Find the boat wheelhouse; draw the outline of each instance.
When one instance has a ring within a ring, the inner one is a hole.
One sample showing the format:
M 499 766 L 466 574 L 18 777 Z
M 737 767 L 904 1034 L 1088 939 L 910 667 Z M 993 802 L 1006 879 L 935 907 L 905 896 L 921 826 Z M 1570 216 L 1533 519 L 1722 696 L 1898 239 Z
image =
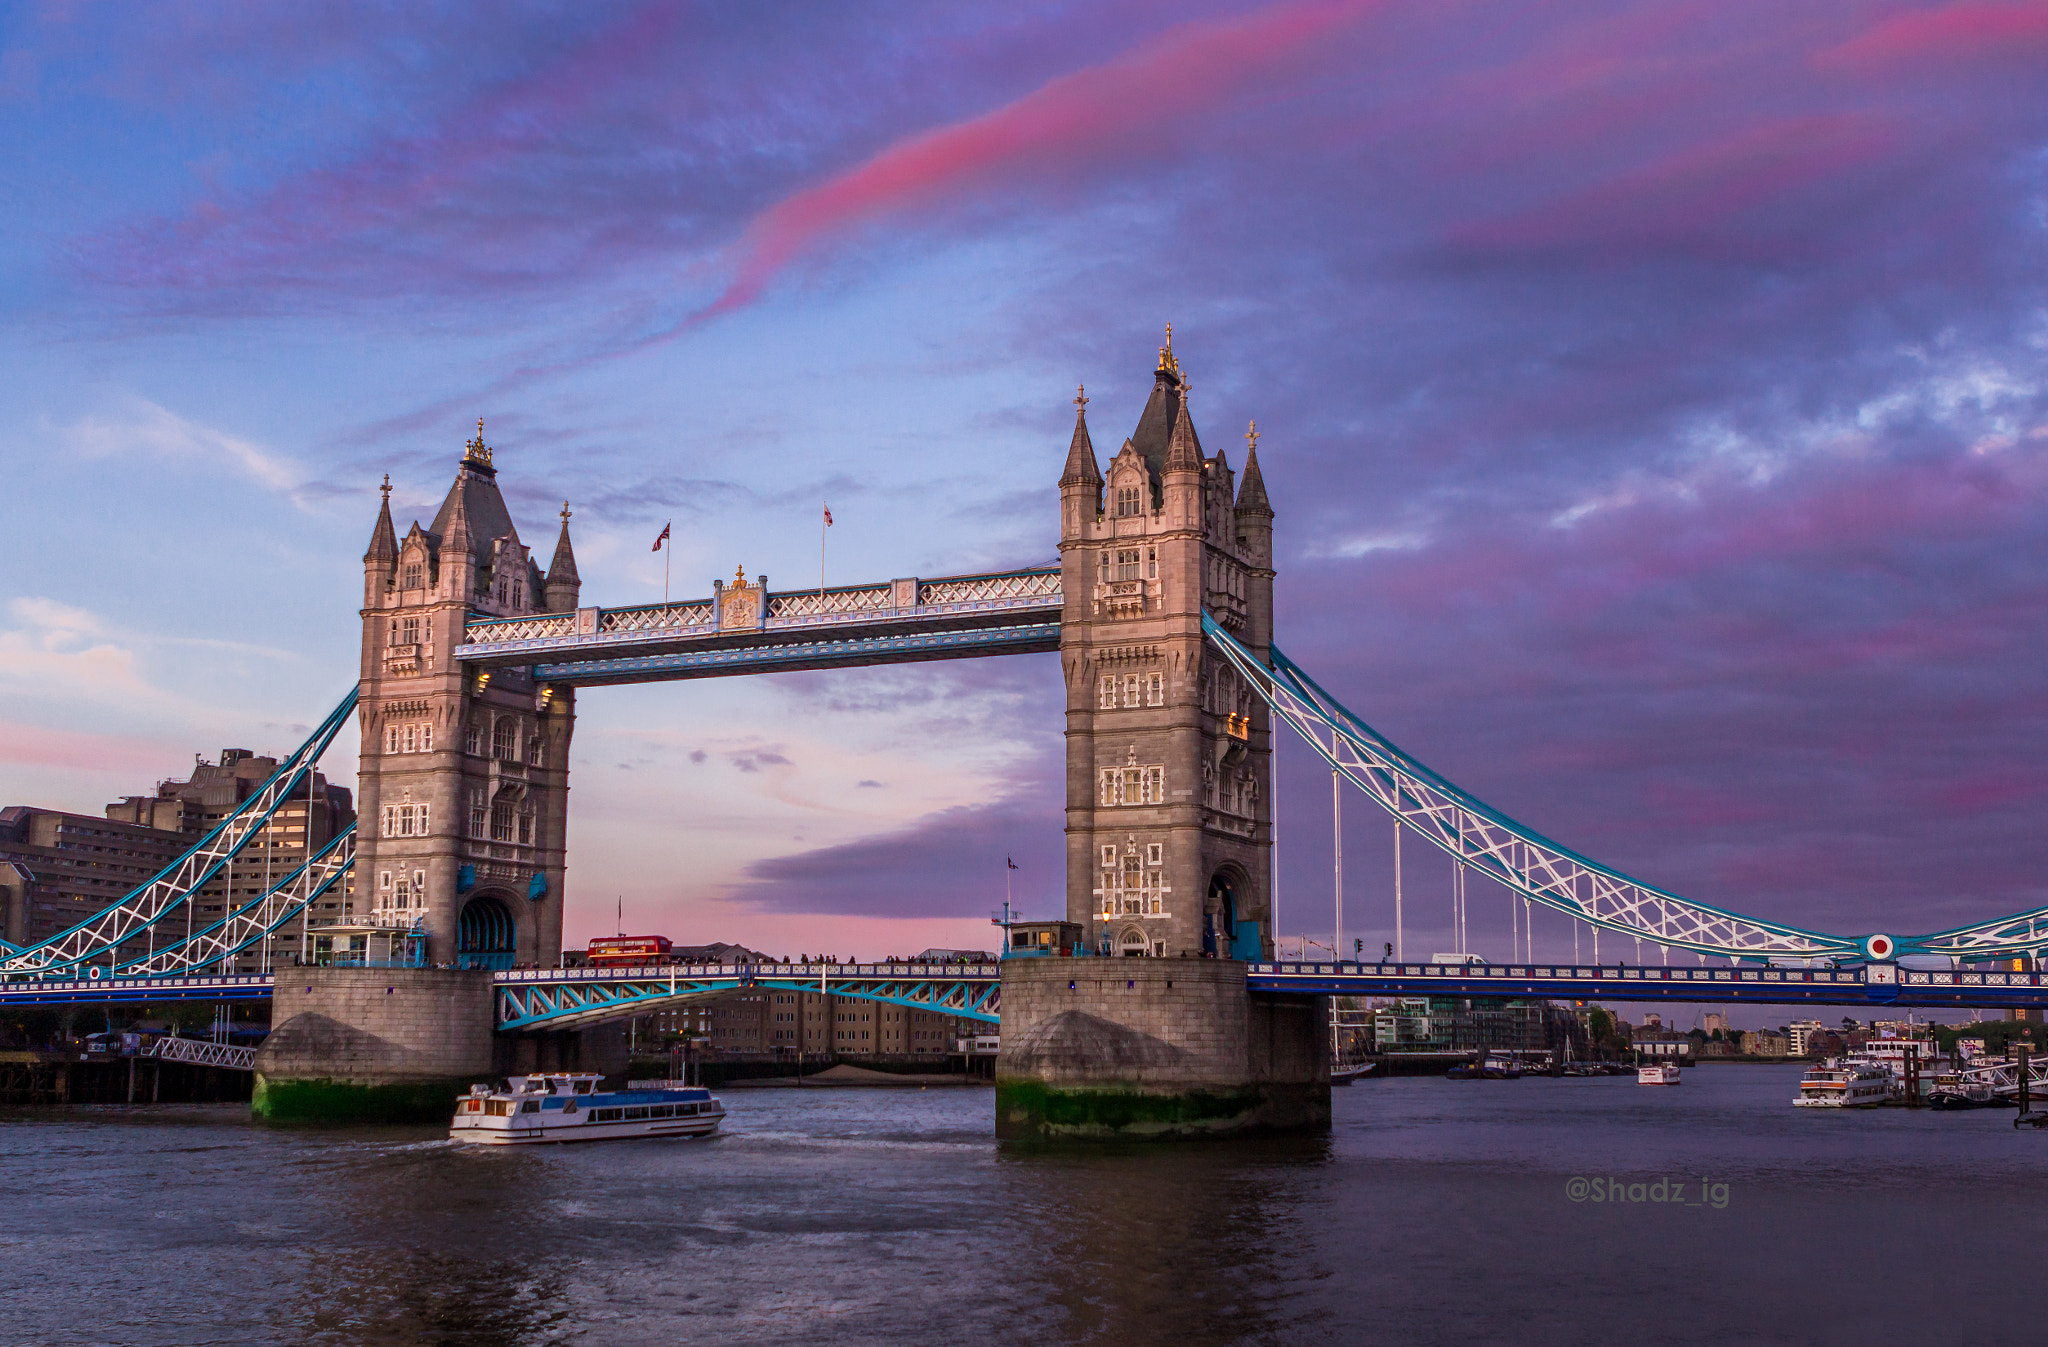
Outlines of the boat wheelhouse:
M 450 1139 L 474 1144 L 505 1145 L 708 1135 L 718 1127 L 725 1113 L 722 1103 L 707 1090 L 668 1080 L 632 1082 L 620 1092 L 599 1090 L 601 1077 L 590 1072 L 509 1077 L 505 1090 L 478 1083 L 459 1101 L 450 1129 Z

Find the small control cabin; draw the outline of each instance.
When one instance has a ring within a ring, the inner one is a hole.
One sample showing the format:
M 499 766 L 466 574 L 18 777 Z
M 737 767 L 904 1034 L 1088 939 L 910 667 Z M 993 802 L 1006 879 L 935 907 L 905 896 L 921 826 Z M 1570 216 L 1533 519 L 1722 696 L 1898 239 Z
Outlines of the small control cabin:
M 1004 958 L 1067 956 L 1085 953 L 1085 929 L 1081 924 L 1062 920 L 1034 922 L 1017 922 L 1007 927 L 1007 937 Z

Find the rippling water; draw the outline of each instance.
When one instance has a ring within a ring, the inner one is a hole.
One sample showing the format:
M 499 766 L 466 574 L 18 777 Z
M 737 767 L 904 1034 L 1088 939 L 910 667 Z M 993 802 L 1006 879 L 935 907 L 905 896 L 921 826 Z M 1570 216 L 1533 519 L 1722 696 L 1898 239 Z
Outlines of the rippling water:
M 1458 1083 L 1395 1079 L 1337 1091 L 1334 1135 L 1313 1141 L 1060 1151 L 997 1146 L 987 1090 L 732 1090 L 727 1132 L 715 1139 L 509 1150 L 454 1148 L 430 1130 L 289 1131 L 252 1125 L 236 1106 L 19 1112 L 0 1115 L 0 1157 L 9 1187 L 0 1258 L 7 1340 L 38 1343 L 793 1342 L 1393 1343 L 2035 1341 L 2030 1254 L 2048 1213 L 2048 1134 L 2014 1132 L 2009 1111 L 1824 1113 L 1790 1108 L 1797 1068 L 1696 1067 L 1678 1089 L 1646 1089 L 1627 1079 Z M 1572 1178 L 1620 1180 L 1622 1201 L 1572 1200 Z

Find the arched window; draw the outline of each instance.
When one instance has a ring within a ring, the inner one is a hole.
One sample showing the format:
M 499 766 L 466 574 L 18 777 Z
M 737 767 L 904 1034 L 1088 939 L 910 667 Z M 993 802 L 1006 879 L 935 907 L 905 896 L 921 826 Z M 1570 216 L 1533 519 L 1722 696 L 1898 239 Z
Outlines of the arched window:
M 403 572 L 402 587 L 409 589 L 421 587 L 423 570 L 422 566 L 417 563 L 409 563 L 404 568 Z
M 1118 488 L 1116 499 L 1116 516 L 1121 517 L 1139 516 L 1142 512 L 1141 497 L 1142 488 L 1138 486 L 1123 486 Z

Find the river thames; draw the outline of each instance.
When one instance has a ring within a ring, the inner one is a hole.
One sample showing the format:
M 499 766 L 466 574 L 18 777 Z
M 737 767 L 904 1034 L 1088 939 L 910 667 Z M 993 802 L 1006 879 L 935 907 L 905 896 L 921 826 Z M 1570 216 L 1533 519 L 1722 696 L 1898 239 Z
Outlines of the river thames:
M 1334 1132 L 1321 1140 L 1063 1150 L 998 1146 L 986 1089 L 729 1090 L 727 1130 L 714 1140 L 506 1150 L 455 1148 L 432 1129 L 293 1131 L 250 1124 L 239 1105 L 16 1111 L 0 1116 L 0 1151 L 11 1183 L 0 1265 L 11 1341 L 47 1343 L 782 1343 L 984 1342 L 1217 1343 L 1728 1342 L 2031 1341 L 2031 1244 L 2048 1208 L 2048 1135 L 2014 1132 L 2009 1110 L 1953 1114 L 1891 1109 L 1842 1114 L 1790 1108 L 1798 1067 L 1692 1068 L 1680 1088 L 1647 1089 L 1626 1078 L 1463 1083 L 1403 1078 L 1336 1090 Z

